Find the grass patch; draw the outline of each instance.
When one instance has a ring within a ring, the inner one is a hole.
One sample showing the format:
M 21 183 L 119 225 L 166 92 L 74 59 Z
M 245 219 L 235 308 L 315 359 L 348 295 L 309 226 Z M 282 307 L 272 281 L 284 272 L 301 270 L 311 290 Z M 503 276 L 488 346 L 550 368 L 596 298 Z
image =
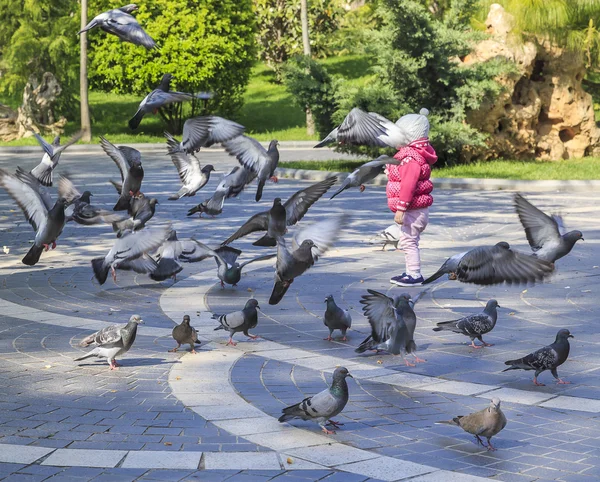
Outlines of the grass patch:
M 528 180 L 600 180 L 600 158 L 588 157 L 584 158 L 555 161 L 521 161 L 501 160 L 481 162 L 447 167 L 434 168 L 432 174 L 433 178 L 478 178 Z M 279 166 L 297 169 L 307 169 L 344 172 L 351 172 L 366 161 L 350 161 L 332 160 L 330 161 L 299 161 L 283 162 Z

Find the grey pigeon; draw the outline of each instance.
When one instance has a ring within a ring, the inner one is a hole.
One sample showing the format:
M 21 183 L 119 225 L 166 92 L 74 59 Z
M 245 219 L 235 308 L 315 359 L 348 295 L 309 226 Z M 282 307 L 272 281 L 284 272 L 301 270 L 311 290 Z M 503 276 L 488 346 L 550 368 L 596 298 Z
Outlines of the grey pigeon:
M 359 187 L 360 192 L 364 192 L 365 188 L 364 184 L 376 178 L 378 175 L 383 173 L 386 165 L 389 164 L 396 164 L 400 161 L 385 155 L 382 155 L 375 159 L 364 164 L 352 172 L 342 183 L 341 187 L 329 198 L 332 199 L 345 190 L 354 187 Z
M 181 149 L 188 153 L 192 153 L 197 151 L 204 147 L 208 147 L 214 144 L 228 141 L 243 134 L 245 127 L 233 121 L 216 116 L 202 116 L 189 119 L 184 123 L 182 141 L 180 145 Z
M 172 230 L 167 238 L 158 250 L 157 259 L 158 260 L 156 269 L 150 275 L 151 279 L 158 281 L 162 281 L 172 277 L 175 281 L 176 274 L 182 271 L 183 267 L 178 261 L 186 254 L 192 254 L 195 250 L 195 243 L 191 241 L 182 241 L 178 240 L 176 231 Z
M 173 339 L 177 342 L 177 347 L 169 350 L 169 352 L 175 352 L 179 349 L 182 344 L 190 344 L 190 352 L 194 354 L 196 353 L 195 348 L 196 344 L 200 345 L 202 343 L 198 340 L 198 336 L 196 331 L 190 324 L 190 319 L 189 315 L 184 315 L 182 323 L 178 325 L 173 328 L 172 335 Z
M 110 270 L 114 279 L 116 282 L 116 269 L 122 266 L 132 269 L 144 269 L 144 272 L 153 272 L 156 267 L 156 262 L 147 256 L 144 259 L 143 255 L 156 250 L 160 246 L 164 243 L 170 232 L 170 227 L 162 228 L 148 228 L 138 231 L 125 233 L 122 237 L 117 239 L 109 252 L 106 256 L 92 259 L 91 263 L 96 278 L 101 285 L 105 283 Z M 144 263 L 131 265 L 131 262 L 141 257 Z M 151 261 L 154 261 L 153 266 Z
M 487 303 L 485 308 L 482 313 L 466 316 L 456 320 L 441 322 L 437 323 L 437 327 L 432 331 L 450 331 L 470 337 L 471 341 L 471 347 L 477 349 L 493 345 L 483 341 L 482 335 L 491 332 L 495 326 L 497 319 L 497 308 L 500 307 L 496 299 L 490 299 Z M 477 338 L 483 345 L 476 345 L 474 341 Z
M 500 432 L 507 425 L 507 419 L 500 407 L 501 401 L 497 398 L 493 398 L 488 407 L 480 411 L 464 416 L 458 416 L 449 421 L 435 422 L 439 424 L 453 425 L 458 426 L 468 433 L 474 435 L 478 443 L 486 447 L 480 437 L 485 437 L 487 440 L 487 447 L 488 451 L 492 451 L 496 450 L 491 443 L 491 438 Z
M 435 274 L 423 281 L 423 285 L 433 282 L 445 274 L 449 274 L 451 279 L 457 279 L 462 282 L 484 285 L 499 284 L 505 282 L 509 284 L 532 283 L 543 280 L 553 272 L 554 268 L 553 264 L 535 256 L 513 251 L 507 242 L 501 242 L 491 247 L 478 247 L 466 252 L 455 255 L 448 259 Z
M 415 304 L 426 291 L 421 292 L 414 301 L 409 294 L 404 293 L 392 299 L 386 295 L 368 288 L 368 294 L 361 297 L 360 303 L 364 305 L 363 310 L 371 326 L 372 331 L 370 336 L 365 339 L 355 351 L 360 354 L 368 350 L 383 350 L 395 355 L 401 355 L 407 367 L 416 365 L 405 359 L 405 354 L 413 354 L 416 363 L 426 361 L 419 358 L 416 354 L 417 347 L 414 341 L 414 333 L 416 326 L 416 316 L 413 309 Z
M 216 188 L 216 192 L 223 192 L 225 199 L 236 197 L 243 191 L 245 187 L 253 181 L 256 177 L 255 173 L 246 169 L 242 166 L 235 166 L 220 182 Z
M 117 36 L 120 40 L 142 46 L 150 50 L 156 47 L 156 43 L 143 29 L 136 20 L 130 13 L 138 9 L 137 5 L 133 4 L 129 5 L 101 13 L 92 19 L 78 34 L 88 31 L 96 27 L 100 27 L 103 31 Z
M 335 434 L 335 432 L 326 428 L 327 423 L 337 428 L 342 424 L 331 419 L 343 411 L 349 399 L 349 392 L 346 378 L 352 376 L 345 367 L 337 367 L 333 374 L 332 386 L 311 397 L 307 397 L 298 404 L 287 407 L 282 410 L 283 414 L 278 420 L 282 423 L 296 418 L 313 421 L 317 422 L 322 429 L 327 434 Z
M 155 214 L 156 204 L 159 204 L 157 198 L 148 198 L 142 192 L 137 195 L 131 197 L 129 211 L 131 213 L 131 217 L 123 220 L 114 222 L 112 223 L 113 229 L 117 234 L 117 237 L 121 237 L 124 232 L 128 230 L 137 231 L 144 228 L 146 224 Z
M 334 330 L 340 330 L 342 334 L 342 341 L 347 341 L 346 333 L 347 329 L 351 327 L 352 318 L 348 310 L 341 309 L 336 303 L 332 295 L 328 295 L 325 300 L 327 304 L 323 319 L 324 324 L 329 330 L 329 336 L 324 340 L 333 341 L 332 334 Z
M 119 365 L 115 359 L 117 357 L 127 353 L 133 344 L 136 338 L 138 324 L 144 323 L 139 315 L 131 315 L 129 322 L 125 325 L 112 325 L 92 334 L 85 338 L 80 342 L 80 346 L 85 347 L 95 345 L 94 349 L 85 355 L 74 359 L 74 361 L 80 361 L 92 357 L 96 357 L 107 358 L 111 370 L 117 370 Z
M 215 331 L 223 329 L 229 331 L 229 338 L 227 345 L 235 346 L 237 343 L 233 341 L 232 337 L 235 333 L 242 332 L 244 335 L 253 340 L 259 337 L 248 333 L 248 330 L 256 327 L 258 323 L 258 315 L 257 308 L 260 308 L 257 299 L 249 299 L 242 310 L 227 314 L 213 314 L 211 319 L 215 319 L 221 324 L 215 330 Z
M 343 121 L 341 125 L 336 128 L 322 141 L 314 147 L 317 148 L 336 142 L 341 144 L 358 145 L 399 148 L 407 145 L 413 140 L 402 128 L 377 113 L 367 113 L 357 108 L 353 108 Z
M 548 216 L 528 201 L 521 195 L 517 193 L 514 198 L 515 209 L 524 228 L 528 242 L 537 257 L 552 263 L 570 253 L 577 241 L 584 240 L 582 232 L 577 230 L 566 232 L 563 222 L 562 217 L 556 215 Z
M 34 132 L 35 137 L 42 147 L 44 151 L 44 154 L 41 163 L 29 172 L 44 186 L 52 186 L 53 180 L 53 172 L 57 165 L 63 151 L 76 142 L 82 137 L 83 133 L 81 131 L 76 134 L 65 144 L 61 146 L 59 136 L 55 137 L 54 142 L 50 144 L 44 140 L 41 136 Z
M 127 146 L 121 146 L 117 147 L 101 136 L 100 144 L 105 152 L 115 163 L 119 169 L 122 183 L 120 191 L 120 197 L 113 210 L 117 211 L 129 209 L 130 198 L 134 195 L 139 194 L 144 174 L 141 161 L 141 155 L 139 151 Z
M 39 260 L 43 251 L 56 248 L 56 241 L 62 232 L 66 221 L 65 210 L 66 200 L 60 196 L 55 203 L 44 193 L 38 180 L 29 173 L 19 170 L 16 178 L 0 168 L 0 186 L 4 188 L 17 204 L 36 233 L 34 243 L 22 260 L 25 265 L 34 266 Z
M 111 224 L 123 220 L 122 216 L 113 212 L 98 207 L 91 204 L 91 196 L 93 196 L 90 191 L 79 192 L 68 177 L 63 175 L 59 178 L 58 185 L 58 193 L 60 197 L 65 198 L 68 207 L 65 212 L 67 217 L 66 221 L 69 222 L 73 221 L 79 224 L 88 226 L 105 223 Z
M 183 255 L 183 259 L 190 262 L 195 262 L 200 261 L 210 256 L 214 257 L 217 265 L 217 274 L 223 289 L 226 283 L 235 287 L 241 278 L 242 270 L 245 266 L 251 263 L 275 258 L 276 254 L 263 255 L 249 260 L 241 264 L 237 262 L 238 257 L 242 254 L 242 251 L 228 246 L 223 246 L 214 250 L 199 241 L 193 240 L 198 245 L 193 255 Z
M 298 191 L 282 204 L 280 198 L 274 198 L 272 209 L 257 214 L 253 216 L 222 244 L 225 245 L 229 244 L 235 240 L 254 232 L 259 231 L 268 231 L 263 237 L 252 244 L 255 246 L 276 246 L 276 238 L 285 234 L 288 226 L 294 225 L 302 219 L 310 207 L 336 182 L 337 178 L 334 176 L 314 184 L 304 189 Z
M 243 167 L 257 174 L 258 184 L 255 200 L 260 201 L 265 183 L 269 178 L 277 183 L 277 179 L 274 174 L 279 162 L 279 152 L 277 148 L 279 144 L 277 140 L 272 140 L 267 150 L 255 139 L 244 135 L 241 135 L 221 144 L 230 155 L 235 156 Z
M 202 168 L 199 160 L 195 155 L 187 153 L 181 149 L 180 145 L 170 134 L 165 132 L 165 137 L 167 138 L 168 152 L 174 165 L 177 169 L 182 185 L 181 189 L 174 195 L 169 196 L 168 200 L 176 200 L 185 196 L 189 197 L 194 195 L 207 184 L 210 178 L 210 173 L 215 169 L 210 163 Z
M 537 377 L 546 370 L 550 370 L 553 376 L 557 381 L 558 384 L 569 384 L 570 382 L 562 380 L 558 375 L 557 371 L 557 367 L 561 365 L 567 360 L 570 349 L 570 345 L 568 339 L 573 337 L 567 329 L 562 329 L 557 332 L 556 338 L 553 344 L 544 347 L 520 359 L 506 361 L 505 364 L 511 366 L 503 371 L 516 369 L 531 370 L 535 370 L 533 382 L 538 386 L 544 386 L 544 384 L 538 382 Z
M 180 102 L 191 101 L 197 96 L 193 94 L 174 91 L 170 91 L 170 84 L 172 77 L 171 73 L 164 74 L 158 87 L 148 94 L 139 105 L 138 109 L 134 116 L 129 121 L 129 125 L 130 129 L 135 130 L 139 125 L 145 114 L 153 112 L 155 115 L 159 109 L 168 104 Z
M 345 215 L 334 215 L 300 230 L 294 235 L 291 250 L 283 236 L 277 238 L 277 260 L 274 286 L 268 304 L 275 305 L 279 303 L 289 288 L 294 279 L 306 272 L 318 259 L 322 255 L 330 248 L 337 237 L 344 221 Z
M 212 217 L 214 217 L 221 214 L 223 207 L 226 195 L 224 191 L 215 191 L 215 193 L 209 198 L 197 205 L 192 208 L 188 211 L 187 216 L 190 216 L 198 212 L 200 218 L 204 212 Z

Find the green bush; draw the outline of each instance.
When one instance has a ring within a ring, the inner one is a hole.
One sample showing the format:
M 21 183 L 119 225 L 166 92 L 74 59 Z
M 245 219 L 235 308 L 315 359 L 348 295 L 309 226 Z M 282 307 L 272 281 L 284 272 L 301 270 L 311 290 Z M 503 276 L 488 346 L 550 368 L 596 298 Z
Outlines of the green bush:
M 164 73 L 173 73 L 172 89 L 190 92 L 211 91 L 216 95 L 208 102 L 208 111 L 230 115 L 239 109 L 255 58 L 255 20 L 251 0 L 156 0 L 152 2 L 142 3 L 135 16 L 144 29 L 157 43 L 159 48 L 149 51 L 142 47 L 122 42 L 116 37 L 97 30 L 90 33 L 89 38 L 91 63 L 90 68 L 90 82 L 93 88 L 120 93 L 128 93 L 143 96 L 156 86 Z M 91 0 L 89 11 L 90 18 L 96 14 L 122 4 L 122 0 Z M 180 104 L 170 112 L 172 116 L 180 128 L 183 115 Z M 184 108 L 193 110 L 188 115 L 195 115 L 203 107 L 201 103 L 186 103 Z

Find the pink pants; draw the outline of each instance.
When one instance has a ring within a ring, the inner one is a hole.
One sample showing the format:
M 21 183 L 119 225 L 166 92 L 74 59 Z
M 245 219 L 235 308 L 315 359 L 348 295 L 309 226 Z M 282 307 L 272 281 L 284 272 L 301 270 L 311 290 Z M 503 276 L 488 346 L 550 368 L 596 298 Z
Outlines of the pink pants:
M 400 245 L 404 252 L 406 267 L 406 273 L 413 276 L 419 276 L 421 267 L 420 260 L 419 242 L 421 233 L 424 231 L 428 223 L 429 212 L 429 208 L 419 208 L 406 211 L 401 228 Z

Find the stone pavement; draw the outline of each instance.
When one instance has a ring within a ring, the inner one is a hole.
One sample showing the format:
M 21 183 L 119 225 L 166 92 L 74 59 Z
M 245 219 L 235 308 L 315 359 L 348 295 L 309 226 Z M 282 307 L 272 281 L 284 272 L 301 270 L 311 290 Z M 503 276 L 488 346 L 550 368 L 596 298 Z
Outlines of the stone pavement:
M 186 266 L 176 281 L 154 282 L 145 276 L 118 271 L 118 281 L 99 286 L 93 278 L 89 259 L 106 254 L 114 237 L 107 227 L 66 226 L 57 249 L 43 255 L 40 264 L 30 269 L 20 263 L 34 232 L 6 194 L 0 191 L 0 243 L 10 251 L 0 256 L 0 476 L 12 480 L 345 480 L 469 481 L 484 478 L 507 481 L 564 480 L 600 481 L 600 370 L 598 322 L 600 220 L 596 214 L 600 193 L 537 193 L 529 198 L 548 212 L 561 211 L 568 225 L 583 230 L 586 241 L 577 244 L 572 255 L 560 261 L 551 282 L 531 287 L 474 287 L 441 279 L 417 305 L 416 343 L 427 363 L 409 369 L 391 355 L 357 356 L 353 350 L 370 331 L 357 302 L 368 288 L 399 294 L 387 279 L 401 270 L 402 252 L 378 250 L 365 241 L 390 222 L 382 187 L 369 187 L 362 195 L 355 190 L 314 205 L 303 224 L 333 212 L 348 213 L 348 223 L 334 249 L 294 283 L 279 306 L 267 305 L 273 278 L 273 262 L 252 263 L 237 288 L 220 289 L 211 260 Z M 424 272 L 434 271 L 448 256 L 469 247 L 505 240 L 526 250 L 525 239 L 506 192 L 437 191 L 429 225 L 422 239 Z M 155 223 L 171 222 L 181 239 L 192 236 L 215 245 L 276 195 L 285 198 L 308 183 L 284 180 L 266 187 L 263 203 L 253 203 L 254 186 L 238 200 L 227 201 L 223 215 L 213 219 L 186 218 L 187 209 L 209 196 L 219 179 L 216 175 L 202 195 L 172 203 L 165 198 L 179 188 L 176 172 L 167 157 L 158 152 L 144 153 L 145 193 L 160 198 Z M 324 388 L 335 366 L 344 364 L 356 378 L 350 381 L 350 402 L 339 418 L 346 424 L 332 437 L 320 433 L 317 425 L 306 422 L 276 423 L 282 408 Z M 108 323 L 124 323 L 133 312 L 144 317 L 134 348 L 124 357 L 122 370 L 111 372 L 104 361 L 72 362 L 79 353 L 78 340 Z M 541 376 L 547 387 L 533 387 L 530 371 L 501 372 L 506 361 L 553 341 L 557 329 L 567 327 L 575 335 L 569 360 L 558 371 L 573 384 L 556 386 L 548 372 Z M 433 423 L 485 407 L 492 396 L 501 397 L 509 425 L 494 441 L 499 451 L 491 453 L 474 444 L 472 438 L 457 428 Z M 75 183 L 94 192 L 93 203 L 111 205 L 115 196 L 106 178 L 119 176 L 114 164 L 101 154 L 65 154 L 58 172 L 71 171 Z M 493 296 L 502 307 L 496 329 L 485 338 L 493 347 L 473 351 L 460 335 L 430 330 L 439 321 L 452 319 L 481 308 Z M 237 334 L 238 347 L 226 347 L 224 331 L 215 331 L 209 314 L 238 310 L 250 296 L 262 303 L 255 343 Z M 326 342 L 322 317 L 325 295 L 332 293 L 342 307 L 351 309 L 354 323 L 347 342 Z M 197 355 L 167 352 L 174 344 L 169 332 L 186 312 L 205 341 Z M 0 155 L 2 169 L 31 168 L 39 159 L 31 153 Z M 235 164 L 232 159 L 216 150 L 202 156 L 223 172 Z M 236 243 L 249 256 L 264 252 L 250 245 L 256 236 Z M 304 157 L 304 150 L 282 152 L 283 160 Z

